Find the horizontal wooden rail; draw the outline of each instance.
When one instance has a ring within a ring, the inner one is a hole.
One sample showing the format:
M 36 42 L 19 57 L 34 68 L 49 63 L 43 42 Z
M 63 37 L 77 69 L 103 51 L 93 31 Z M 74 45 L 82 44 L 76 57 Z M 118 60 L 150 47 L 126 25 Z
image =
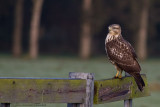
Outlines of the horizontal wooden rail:
M 0 103 L 83 103 L 86 95 L 86 80 L 78 79 L 59 79 L 33 78 L 0 78 Z
M 145 86 L 143 91 L 142 92 L 140 91 L 139 90 L 137 86 L 133 77 L 124 77 L 121 79 L 115 79 L 99 80 L 95 80 L 94 85 L 95 88 L 94 92 L 95 90 L 94 99 L 94 104 L 98 104 L 103 103 L 116 101 L 120 100 L 124 100 L 129 99 L 141 97 L 148 96 L 150 95 L 150 92 L 148 86 L 147 79 L 145 75 L 141 75 L 145 83 Z
M 145 85 L 144 89 L 141 93 L 137 87 L 137 86 L 133 77 L 124 77 L 121 79 L 115 79 L 99 80 L 95 80 L 93 74 L 77 73 L 72 73 L 71 77 L 74 79 L 65 79 L 43 78 L 0 78 L 0 103 L 6 104 L 9 103 L 69 103 L 67 107 L 79 107 L 74 105 L 82 104 L 80 105 L 90 105 L 90 107 L 92 107 L 92 102 L 93 100 L 91 101 L 93 94 L 93 86 L 94 86 L 94 104 L 97 104 L 109 102 L 121 100 L 131 99 L 141 97 L 148 96 L 150 95 L 147 80 L 145 75 L 142 75 L 143 80 L 144 78 Z M 93 84 L 92 86 L 93 81 L 94 81 L 94 85 Z

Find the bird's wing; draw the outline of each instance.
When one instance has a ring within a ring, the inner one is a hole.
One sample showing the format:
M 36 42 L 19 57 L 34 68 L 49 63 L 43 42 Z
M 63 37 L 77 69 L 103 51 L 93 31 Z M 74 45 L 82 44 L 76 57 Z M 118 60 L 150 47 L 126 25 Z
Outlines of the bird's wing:
M 140 71 L 141 69 L 136 59 L 136 57 L 137 57 L 133 48 L 130 44 L 131 43 L 129 43 L 123 39 L 116 39 L 111 41 L 107 43 L 106 44 L 107 52 L 108 56 L 110 59 L 112 61 L 122 69 L 127 72 L 128 71 Z
M 123 39 L 123 42 L 125 42 L 125 44 L 129 46 L 133 57 L 134 58 L 136 59 L 137 57 L 136 53 L 134 49 L 129 42 Z M 122 40 L 121 39 L 121 41 L 122 41 Z

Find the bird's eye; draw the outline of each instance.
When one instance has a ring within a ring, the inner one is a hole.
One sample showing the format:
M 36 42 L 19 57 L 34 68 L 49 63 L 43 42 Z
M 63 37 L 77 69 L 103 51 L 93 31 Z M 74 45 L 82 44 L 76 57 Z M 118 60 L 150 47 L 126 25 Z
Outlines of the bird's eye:
M 114 29 L 120 29 L 118 27 L 114 27 Z

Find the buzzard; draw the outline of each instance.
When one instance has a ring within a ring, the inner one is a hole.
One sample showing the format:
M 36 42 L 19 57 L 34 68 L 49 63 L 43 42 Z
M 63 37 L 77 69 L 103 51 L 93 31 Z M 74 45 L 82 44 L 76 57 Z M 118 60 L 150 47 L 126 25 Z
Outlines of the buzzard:
M 137 60 L 137 57 L 133 47 L 132 48 L 131 44 L 124 39 L 123 38 L 121 34 L 121 29 L 120 25 L 116 24 L 113 24 L 108 27 L 109 28 L 109 32 L 105 40 L 105 49 L 108 57 L 110 61 L 115 67 L 117 71 L 115 78 L 122 78 L 122 71 L 124 71 L 128 73 L 132 76 L 133 76 L 135 80 L 140 91 L 142 91 L 145 84 L 140 74 L 141 68 Z

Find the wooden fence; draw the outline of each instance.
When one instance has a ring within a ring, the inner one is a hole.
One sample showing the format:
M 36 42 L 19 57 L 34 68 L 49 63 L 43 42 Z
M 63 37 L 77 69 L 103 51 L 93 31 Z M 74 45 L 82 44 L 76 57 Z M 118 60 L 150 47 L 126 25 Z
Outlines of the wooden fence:
M 145 75 L 141 75 L 144 80 L 146 86 L 142 92 L 139 91 L 133 77 L 124 77 L 121 79 L 114 79 L 98 80 L 94 80 L 94 75 L 91 73 L 70 73 L 69 75 L 69 79 L 65 79 L 45 78 L 9 78 L 1 77 L 0 80 L 0 99 L 1 107 L 9 107 L 11 103 L 39 103 L 43 104 L 48 103 L 68 103 L 67 107 L 93 107 L 93 103 L 96 104 L 106 103 L 115 101 L 131 99 L 141 97 L 149 96 L 150 94 L 146 77 Z

